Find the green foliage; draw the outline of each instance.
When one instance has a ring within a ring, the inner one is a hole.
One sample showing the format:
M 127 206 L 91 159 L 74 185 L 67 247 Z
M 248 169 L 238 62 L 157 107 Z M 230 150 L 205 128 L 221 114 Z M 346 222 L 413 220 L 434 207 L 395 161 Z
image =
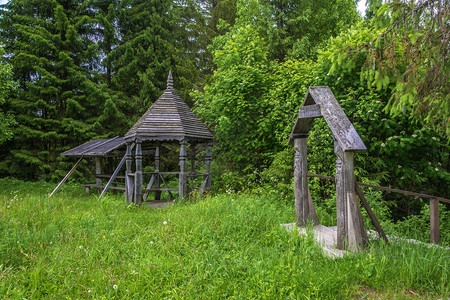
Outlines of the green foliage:
M 0 62 L 0 144 L 6 141 L 11 139 L 13 135 L 12 127 L 17 124 L 14 117 L 12 113 L 8 111 L 9 98 L 14 84 L 12 80 L 12 74 L 10 65 L 2 62 Z M 3 48 L 0 48 L 0 56 L 3 56 L 4 52 Z
M 282 201 L 281 197 L 265 195 L 241 194 L 218 195 L 201 199 L 194 203 L 181 203 L 162 209 L 127 206 L 122 196 L 97 199 L 91 196 L 81 195 L 82 187 L 78 185 L 66 185 L 52 199 L 47 197 L 53 186 L 43 182 L 25 183 L 16 180 L 2 179 L 0 183 L 0 229 L 2 233 L 0 248 L 1 274 L 0 293 L 8 298 L 113 298 L 223 298 L 227 297 L 246 298 L 304 298 L 339 299 L 350 298 L 368 290 L 374 295 L 386 298 L 402 297 L 405 291 L 413 291 L 421 296 L 442 298 L 448 295 L 448 250 L 401 242 L 388 246 L 374 242 L 369 250 L 339 259 L 331 259 L 323 255 L 319 247 L 313 242 L 312 233 L 299 237 L 295 231 L 289 232 L 280 224 L 292 222 L 294 213 L 293 204 Z
M 381 73 L 375 71 L 369 75 L 360 70 L 365 63 L 365 52 L 344 52 L 349 49 L 355 49 L 359 45 L 371 40 L 376 34 L 365 27 L 356 27 L 351 30 L 343 33 L 330 41 L 321 53 L 314 72 L 318 75 L 316 84 L 330 86 L 339 102 L 359 133 L 368 149 L 366 153 L 357 155 L 357 175 L 360 181 L 366 181 L 385 186 L 392 186 L 412 191 L 423 192 L 449 198 L 447 186 L 450 185 L 449 158 L 450 149 L 445 137 L 439 135 L 429 128 L 425 127 L 407 114 L 391 115 L 385 109 L 396 86 L 389 76 L 384 79 L 377 80 Z M 317 173 L 332 175 L 334 173 L 333 152 L 328 152 L 329 159 L 325 159 L 325 154 L 314 151 L 316 147 L 322 147 L 326 132 L 323 126 L 313 129 L 310 140 L 312 150 L 309 156 L 312 165 L 317 164 L 316 159 L 325 160 L 323 164 L 328 169 L 321 169 Z M 419 213 L 423 206 L 416 200 L 413 205 L 407 198 L 392 194 L 385 194 L 384 199 L 393 209 L 395 218 L 414 213 Z M 327 147 L 333 148 L 330 139 Z M 320 137 L 316 146 L 316 134 Z

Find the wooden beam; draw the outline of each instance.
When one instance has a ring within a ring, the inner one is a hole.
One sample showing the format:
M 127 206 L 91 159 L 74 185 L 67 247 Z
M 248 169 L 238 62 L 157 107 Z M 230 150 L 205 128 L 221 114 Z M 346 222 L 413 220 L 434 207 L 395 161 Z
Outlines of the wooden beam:
M 65 182 L 72 174 L 76 169 L 83 158 L 82 156 L 75 164 L 72 168 L 66 175 L 62 180 L 52 192 L 49 196 L 49 198 L 53 196 L 60 188 Z
M 114 180 L 118 174 L 123 165 L 126 160 L 126 153 L 121 160 L 117 167 L 111 176 L 108 182 L 102 192 L 99 198 L 102 198 L 108 190 L 112 184 Z M 133 144 L 132 148 L 134 146 Z
M 363 238 L 362 233 L 365 228 L 361 228 L 361 223 L 359 219 L 358 214 L 359 206 L 358 206 L 355 192 L 347 192 L 347 217 L 348 217 L 347 221 L 348 249 L 353 252 L 357 252 L 363 248 Z
M 311 118 L 315 118 L 322 117 L 322 114 L 320 108 L 321 107 L 317 104 L 313 104 L 315 105 L 308 105 L 300 107 L 298 117 L 298 119 Z
M 435 199 L 430 199 L 430 225 L 431 243 L 438 244 L 440 240 L 439 223 L 439 200 Z
M 356 188 L 356 192 L 360 200 L 368 214 L 373 224 L 377 231 L 387 244 L 389 244 L 388 238 L 387 237 L 382 228 L 375 215 L 371 209 L 362 191 L 359 186 L 356 185 L 355 188 Z

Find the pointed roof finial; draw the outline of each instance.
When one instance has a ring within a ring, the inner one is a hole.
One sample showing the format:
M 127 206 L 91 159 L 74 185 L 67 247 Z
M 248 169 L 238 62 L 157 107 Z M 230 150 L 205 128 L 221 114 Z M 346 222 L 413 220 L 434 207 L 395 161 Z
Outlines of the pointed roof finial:
M 173 79 L 171 71 L 169 71 L 167 82 L 167 89 L 173 89 Z

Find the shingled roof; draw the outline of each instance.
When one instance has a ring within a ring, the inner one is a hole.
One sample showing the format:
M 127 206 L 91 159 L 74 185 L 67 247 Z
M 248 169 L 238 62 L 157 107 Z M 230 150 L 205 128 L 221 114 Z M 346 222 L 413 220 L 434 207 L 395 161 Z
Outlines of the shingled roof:
M 293 139 L 297 136 L 304 136 L 308 134 L 312 127 L 314 119 L 318 117 L 324 117 L 336 140 L 343 151 L 363 151 L 367 150 L 365 145 L 331 91 L 328 86 L 314 86 L 309 88 L 302 106 L 300 107 L 298 117 L 290 135 L 289 143 L 293 143 Z
M 152 105 L 131 129 L 125 134 L 125 141 L 130 141 L 140 137 L 143 141 L 148 140 L 156 140 L 165 141 L 186 139 L 191 140 L 205 141 L 212 140 L 213 136 L 205 124 L 203 124 L 183 101 L 174 89 L 172 75 L 169 71 L 167 83 L 167 88 L 157 101 Z
M 84 157 L 107 156 L 111 154 L 114 150 L 125 151 L 125 145 L 126 143 L 123 137 L 115 137 L 110 139 L 97 139 L 78 146 L 59 154 L 63 156 L 80 157 Z

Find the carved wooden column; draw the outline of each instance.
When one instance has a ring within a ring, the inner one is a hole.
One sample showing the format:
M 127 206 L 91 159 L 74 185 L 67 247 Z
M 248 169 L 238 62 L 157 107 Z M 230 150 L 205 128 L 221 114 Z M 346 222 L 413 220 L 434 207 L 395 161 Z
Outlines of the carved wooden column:
M 126 200 L 129 205 L 132 202 L 133 198 L 134 185 L 133 184 L 133 177 L 131 176 L 132 170 L 132 160 L 131 143 L 127 143 L 126 154 L 126 165 L 125 180 L 126 196 Z
M 336 175 L 335 179 L 336 189 L 336 199 L 337 221 L 337 248 L 342 250 L 346 248 L 347 240 L 347 200 L 345 187 L 344 183 L 343 162 L 343 158 L 344 154 L 341 148 L 336 140 L 334 142 L 334 151 L 337 156 L 336 165 Z
M 136 139 L 136 150 L 135 159 L 136 163 L 135 182 L 135 191 L 134 204 L 138 204 L 137 205 L 141 204 L 142 200 L 142 186 L 143 182 L 142 165 L 142 142 L 140 139 Z
M 188 194 L 192 192 L 194 189 L 194 183 L 196 178 L 195 173 L 196 168 L 195 170 L 196 150 L 196 145 L 195 143 L 191 143 L 191 145 L 189 153 L 189 158 L 191 162 L 191 168 L 188 180 L 187 187 L 187 192 Z
M 160 147 L 160 143 L 159 140 L 156 144 L 155 155 L 155 174 L 156 172 L 154 179 L 154 188 L 155 190 L 160 189 Z M 161 198 L 161 191 L 155 191 L 154 199 L 156 200 L 160 200 Z
M 211 189 L 212 181 L 211 174 L 211 170 L 212 152 L 212 143 L 208 143 L 207 145 L 205 159 L 205 164 L 206 170 L 205 172 L 207 175 L 206 183 L 205 188 L 206 191 L 210 191 Z
M 179 162 L 180 167 L 179 180 L 179 199 L 183 199 L 186 197 L 187 191 L 187 186 L 186 165 L 186 150 L 187 142 L 185 140 L 181 141 L 181 142 Z
M 102 186 L 102 178 L 96 176 L 102 174 L 102 158 L 100 157 L 95 157 L 95 167 L 96 181 L 96 185 L 98 186 Z
M 296 152 L 295 156 L 294 171 L 294 183 L 295 205 L 295 214 L 296 222 L 298 226 L 306 226 L 309 213 L 308 194 L 307 175 L 307 135 L 302 136 L 294 138 L 294 147 Z

